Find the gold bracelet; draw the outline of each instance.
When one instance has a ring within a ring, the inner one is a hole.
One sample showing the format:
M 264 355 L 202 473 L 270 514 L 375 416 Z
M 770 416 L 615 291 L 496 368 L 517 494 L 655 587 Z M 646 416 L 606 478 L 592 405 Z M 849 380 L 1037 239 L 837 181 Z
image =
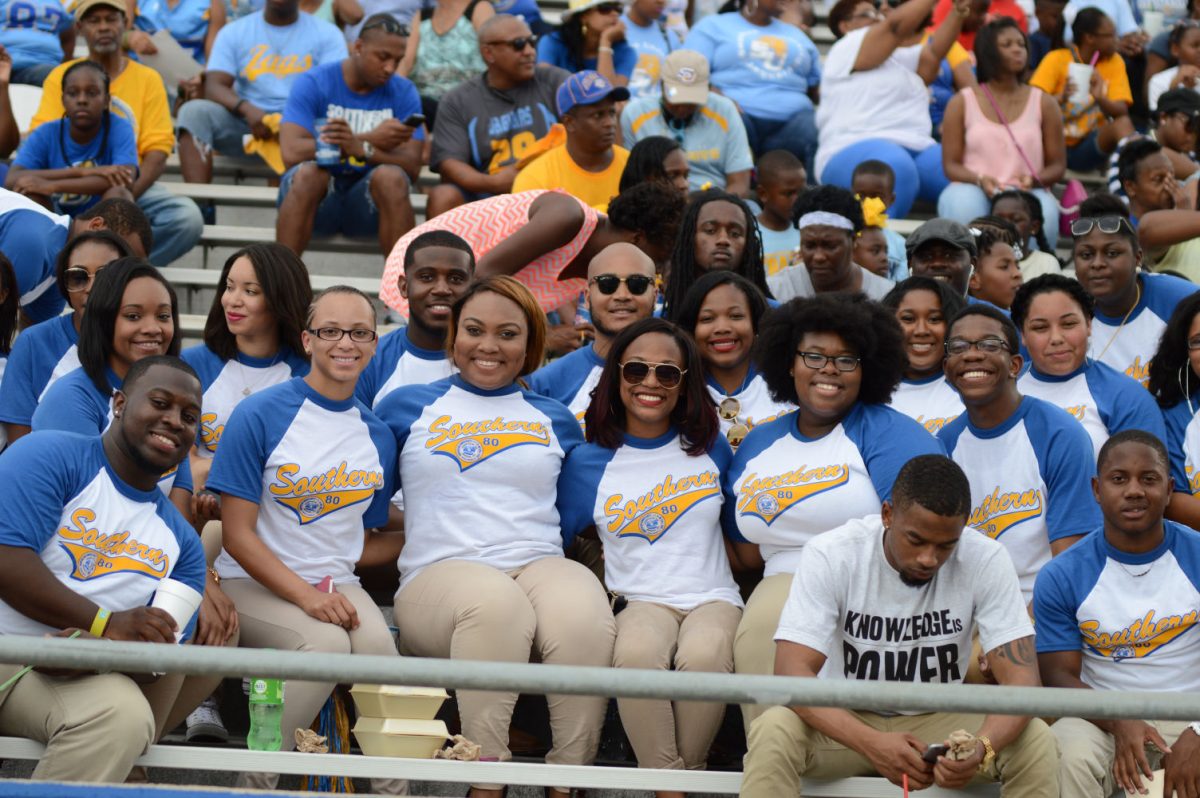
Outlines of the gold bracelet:
M 111 612 L 107 609 L 100 607 L 93 620 L 89 631 L 92 636 L 97 637 L 102 637 L 111 616 Z
M 211 576 L 215 584 L 219 585 L 221 581 L 221 578 L 217 571 L 212 566 L 207 569 L 209 575 Z

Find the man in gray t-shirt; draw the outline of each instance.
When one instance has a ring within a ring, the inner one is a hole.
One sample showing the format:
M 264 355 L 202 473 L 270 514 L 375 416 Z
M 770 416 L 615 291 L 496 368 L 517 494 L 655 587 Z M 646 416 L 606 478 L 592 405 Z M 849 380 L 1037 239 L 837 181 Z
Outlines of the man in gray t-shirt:
M 522 18 L 500 13 L 486 22 L 479 31 L 480 51 L 488 70 L 452 89 L 439 103 L 433 138 L 431 168 L 441 174 L 441 183 L 428 194 L 427 219 L 470 201 L 511 191 L 520 158 L 532 143 L 545 136 L 556 122 L 556 92 L 569 73 L 556 67 L 536 63 L 536 39 Z

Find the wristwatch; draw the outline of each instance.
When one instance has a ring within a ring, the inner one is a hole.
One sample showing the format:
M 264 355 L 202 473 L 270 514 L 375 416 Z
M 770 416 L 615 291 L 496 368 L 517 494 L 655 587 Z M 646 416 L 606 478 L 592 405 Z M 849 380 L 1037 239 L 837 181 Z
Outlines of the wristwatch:
M 364 140 L 361 143 L 364 160 L 370 160 L 375 152 L 375 147 L 371 142 Z
M 990 739 L 985 736 L 977 736 L 978 741 L 984 745 L 984 756 L 979 766 L 979 771 L 982 772 L 988 770 L 994 762 L 996 755 L 995 751 L 991 743 Z

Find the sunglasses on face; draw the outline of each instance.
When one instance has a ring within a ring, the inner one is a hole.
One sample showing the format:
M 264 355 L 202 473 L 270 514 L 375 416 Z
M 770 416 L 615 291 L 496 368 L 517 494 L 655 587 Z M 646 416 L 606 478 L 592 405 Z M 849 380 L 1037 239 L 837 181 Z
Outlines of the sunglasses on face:
M 620 14 L 623 10 L 623 6 L 619 3 L 604 3 L 594 6 L 595 10 L 603 14 L 611 14 L 615 13 Z
M 1128 232 L 1133 233 L 1133 228 L 1129 221 L 1122 216 L 1089 217 L 1080 218 L 1071 223 L 1071 235 L 1077 237 L 1084 236 L 1090 233 L 1094 228 L 1098 228 L 1101 233 L 1110 234 L 1120 233 L 1124 227 Z
M 532 47 L 536 49 L 538 39 L 538 35 L 529 35 L 531 36 L 520 37 L 509 40 L 498 40 L 484 43 L 490 46 L 506 45 L 516 52 L 522 52 L 528 47 Z
M 1008 343 L 998 338 L 986 338 L 974 341 L 958 338 L 949 340 L 944 344 L 947 356 L 959 356 L 965 354 L 972 348 L 984 353 L 993 354 L 1009 351 Z
M 93 274 L 83 267 L 73 266 L 64 270 L 64 281 L 68 292 L 75 293 L 90 288 L 95 278 L 103 268 L 99 269 Z
M 652 371 L 657 382 L 662 388 L 671 389 L 678 387 L 687 371 L 673 364 L 663 363 L 649 363 L 641 361 L 626 361 L 620 365 L 622 379 L 628 384 L 633 385 L 642 384 Z
M 624 277 L 608 274 L 595 276 L 589 280 L 589 284 L 595 284 L 603 295 L 613 295 L 617 290 L 623 282 L 630 293 L 636 296 L 642 296 L 654 282 L 653 278 L 643 275 L 631 275 Z

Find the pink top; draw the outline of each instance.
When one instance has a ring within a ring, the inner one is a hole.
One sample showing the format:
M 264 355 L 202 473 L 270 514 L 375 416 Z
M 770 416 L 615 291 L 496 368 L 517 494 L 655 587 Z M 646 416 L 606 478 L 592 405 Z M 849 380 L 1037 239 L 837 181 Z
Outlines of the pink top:
M 460 236 L 470 244 L 478 260 L 499 243 L 509 237 L 529 221 L 529 209 L 535 199 L 548 192 L 542 189 L 514 194 L 500 195 L 460 206 L 416 227 L 399 240 L 388 257 L 382 279 L 380 297 L 390 307 L 407 317 L 409 303 L 399 293 L 398 278 L 403 272 L 404 255 L 410 242 L 423 233 L 433 230 L 445 230 Z M 532 261 L 512 276 L 532 291 L 542 309 L 548 312 L 568 302 L 573 302 L 586 287 L 586 280 L 578 277 L 559 281 L 559 274 L 575 259 L 595 230 L 601 214 L 578 199 L 585 216 L 584 222 L 576 236 L 568 243 Z
M 988 119 L 984 114 L 976 91 L 972 88 L 963 89 L 960 93 L 964 96 L 965 145 L 964 166 L 975 173 L 995 177 L 1002 186 L 1016 186 L 1020 177 L 1029 175 L 1030 170 L 1013 141 L 1014 136 L 1029 162 L 1039 173 L 1045 167 L 1042 126 L 1042 91 L 1032 86 L 1026 107 L 1018 118 L 1008 120 L 1013 136 L 1008 135 L 1003 124 Z

